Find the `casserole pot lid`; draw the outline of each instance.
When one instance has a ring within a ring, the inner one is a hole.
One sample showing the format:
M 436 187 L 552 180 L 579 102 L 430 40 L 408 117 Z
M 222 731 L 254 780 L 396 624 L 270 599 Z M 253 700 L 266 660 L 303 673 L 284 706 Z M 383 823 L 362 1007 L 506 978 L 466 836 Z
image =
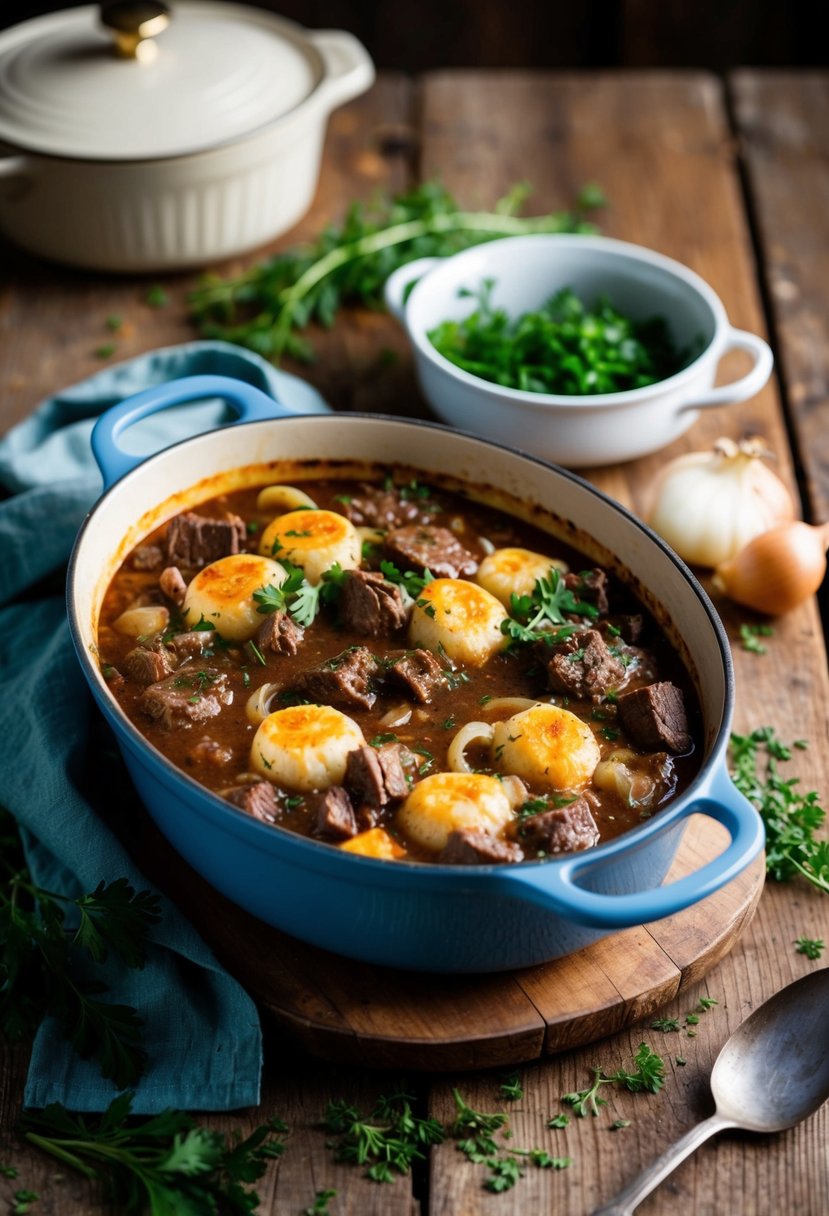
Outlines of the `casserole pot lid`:
M 254 8 L 212 0 L 177 0 L 169 10 L 169 25 L 164 14 L 165 5 L 147 0 L 125 0 L 115 5 L 89 5 L 25 21 L 0 34 L 0 139 L 23 149 L 64 157 L 100 160 L 142 160 L 186 154 L 231 143 L 290 113 L 311 95 L 325 77 L 324 62 L 312 39 L 301 26 Z M 104 19 L 120 29 L 105 27 Z

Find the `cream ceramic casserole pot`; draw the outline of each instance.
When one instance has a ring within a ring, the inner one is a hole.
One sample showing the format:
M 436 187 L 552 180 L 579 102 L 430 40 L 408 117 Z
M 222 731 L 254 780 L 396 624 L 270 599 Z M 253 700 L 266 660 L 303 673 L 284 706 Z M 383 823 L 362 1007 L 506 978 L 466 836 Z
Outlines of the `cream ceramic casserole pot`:
M 218 377 L 194 377 L 148 391 L 110 410 L 95 426 L 93 448 L 109 488 L 83 524 L 69 570 L 68 607 L 75 648 L 94 697 L 112 728 L 134 782 L 151 815 L 181 855 L 215 887 L 254 915 L 296 937 L 344 955 L 397 967 L 433 971 L 494 971 L 527 966 L 572 952 L 620 928 L 652 921 L 695 904 L 738 874 L 763 847 L 760 816 L 730 781 L 725 762 L 734 691 L 729 650 L 724 630 L 704 592 L 678 558 L 630 513 L 571 473 L 510 450 L 437 425 L 364 415 L 273 418 L 274 402 L 246 384 Z M 96 627 L 104 591 L 125 555 L 162 521 L 225 490 L 317 475 L 350 476 L 400 464 L 435 484 L 458 488 L 559 534 L 633 587 L 679 647 L 697 687 L 703 714 L 702 760 L 698 775 L 682 795 L 632 831 L 587 851 L 521 864 L 465 866 L 382 860 L 355 855 L 254 819 L 202 786 L 156 751 L 127 718 L 105 684 L 96 655 Z M 207 396 L 221 396 L 237 409 L 241 422 L 173 446 L 141 463 L 121 446 L 121 434 L 133 421 L 175 403 Z M 725 826 L 731 839 L 722 853 L 694 873 L 662 886 L 689 818 L 698 813 Z
M 316 186 L 327 118 L 332 109 L 369 88 L 375 75 L 368 54 L 357 40 L 343 31 L 311 31 L 262 10 L 216 0 L 179 0 L 171 10 L 153 0 L 125 0 L 101 7 L 91 5 L 34 18 L 0 33 L 0 228 L 8 238 L 32 252 L 61 262 L 108 271 L 148 271 L 196 266 L 250 250 L 289 229 L 307 210 Z

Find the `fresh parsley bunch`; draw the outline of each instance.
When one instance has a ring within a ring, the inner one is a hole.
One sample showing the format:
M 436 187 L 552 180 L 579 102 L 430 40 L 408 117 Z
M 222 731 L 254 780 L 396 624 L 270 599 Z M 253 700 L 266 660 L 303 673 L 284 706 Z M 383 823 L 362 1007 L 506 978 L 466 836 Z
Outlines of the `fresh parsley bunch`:
M 582 193 L 574 210 L 527 218 L 518 215 L 530 191 L 524 183 L 516 186 L 488 212 L 466 212 L 443 186 L 431 182 L 389 199 L 369 204 L 353 203 L 341 225 L 329 225 L 314 243 L 280 253 L 232 280 L 208 275 L 190 296 L 191 314 L 203 336 L 226 340 L 249 348 L 277 362 L 285 354 L 308 360 L 313 351 L 298 332 L 314 321 L 330 328 L 341 306 L 353 304 L 376 307 L 381 303 L 383 285 L 391 273 L 402 265 L 424 256 L 446 256 L 473 245 L 502 236 L 550 232 L 594 232 L 584 217 L 587 210 L 605 204 L 599 189 L 589 186 Z
M 26 870 L 14 822 L 8 811 L 0 812 L 3 878 L 0 887 L 0 1031 L 9 1042 L 24 1039 L 47 1014 L 55 1017 L 64 1035 L 83 1058 L 96 1058 L 103 1074 L 121 1088 L 134 1083 L 143 1072 L 146 1057 L 141 1044 L 141 1020 L 133 1008 L 99 999 L 108 989 L 88 965 L 103 963 L 112 952 L 131 968 L 144 967 L 147 930 L 161 919 L 158 897 L 147 891 L 136 892 L 124 877 L 98 885 L 93 892 L 73 898 L 39 888 Z
M 524 391 L 574 396 L 618 392 L 651 385 L 679 371 L 688 358 L 673 345 L 664 317 L 653 317 L 639 322 L 619 312 L 604 296 L 588 307 L 569 286 L 559 291 L 538 309 L 513 318 L 491 304 L 495 281 L 486 278 L 477 290 L 461 289 L 457 294 L 477 300 L 477 309 L 462 320 L 447 320 L 434 327 L 427 335 L 438 352 L 457 366 L 471 374 L 499 385 Z
M 23 1112 L 19 1126 L 27 1141 L 89 1179 L 103 1182 L 106 1200 L 123 1216 L 212 1216 L 245 1216 L 257 1210 L 260 1197 L 248 1187 L 264 1173 L 269 1160 L 280 1156 L 286 1145 L 277 1137 L 288 1129 L 276 1118 L 255 1129 L 249 1136 L 226 1139 L 223 1133 L 197 1126 L 189 1114 L 171 1109 L 144 1120 L 129 1119 L 134 1094 L 126 1092 L 116 1097 L 102 1116 L 89 1118 L 71 1113 L 57 1103 L 41 1111 Z

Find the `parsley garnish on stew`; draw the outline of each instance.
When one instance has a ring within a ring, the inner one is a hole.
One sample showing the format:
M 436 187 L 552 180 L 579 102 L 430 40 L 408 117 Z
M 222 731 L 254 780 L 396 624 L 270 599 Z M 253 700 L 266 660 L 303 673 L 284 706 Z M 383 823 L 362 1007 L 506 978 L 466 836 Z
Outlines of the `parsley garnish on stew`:
M 511 643 L 532 643 L 539 640 L 547 640 L 553 643 L 563 641 L 575 631 L 576 627 L 566 621 L 566 616 L 577 616 L 593 619 L 599 615 L 596 605 L 578 599 L 566 585 L 564 578 L 554 566 L 547 576 L 537 579 L 531 595 L 519 596 L 513 593 L 510 598 L 510 616 L 501 623 L 501 631 L 511 639 Z
M 319 584 L 313 585 L 306 580 L 302 568 L 282 559 L 281 563 L 288 573 L 279 588 L 269 583 L 253 592 L 253 598 L 257 605 L 257 612 L 266 615 L 276 611 L 287 611 L 297 624 L 307 627 L 312 623 L 318 614 L 321 603 L 335 603 L 346 574 L 337 562 L 329 570 L 325 571 Z

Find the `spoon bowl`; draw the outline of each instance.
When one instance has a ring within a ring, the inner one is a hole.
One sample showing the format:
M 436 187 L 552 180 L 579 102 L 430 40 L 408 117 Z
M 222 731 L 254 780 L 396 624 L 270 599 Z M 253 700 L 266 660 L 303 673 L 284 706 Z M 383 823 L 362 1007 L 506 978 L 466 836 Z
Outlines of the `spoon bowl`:
M 829 968 L 823 968 L 787 985 L 748 1016 L 726 1042 L 713 1066 L 710 1083 L 716 1107 L 714 1115 L 690 1129 L 683 1137 L 625 1187 L 611 1203 L 595 1211 L 592 1216 L 628 1216 L 645 1197 L 707 1138 L 728 1127 L 768 1134 L 790 1128 L 816 1112 L 829 1096 L 829 1054 L 825 1049 L 826 1028 L 829 1023 Z

